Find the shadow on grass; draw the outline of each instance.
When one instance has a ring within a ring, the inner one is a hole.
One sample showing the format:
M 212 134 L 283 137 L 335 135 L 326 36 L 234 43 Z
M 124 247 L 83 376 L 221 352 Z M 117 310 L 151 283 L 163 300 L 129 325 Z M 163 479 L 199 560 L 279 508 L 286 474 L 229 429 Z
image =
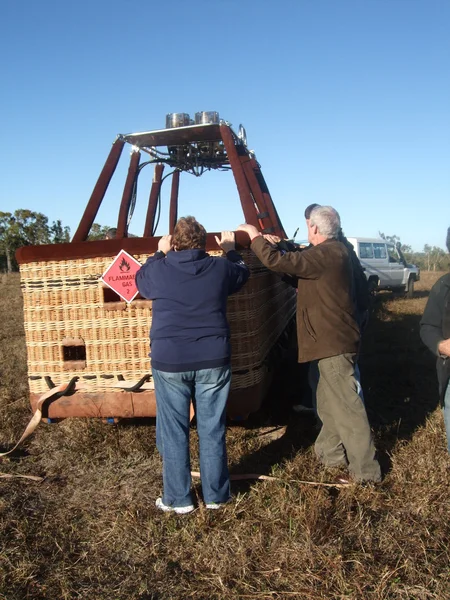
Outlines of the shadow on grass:
M 390 298 L 394 298 L 399 299 L 406 298 L 406 294 L 403 292 L 390 292 L 386 291 L 388 292 L 384 292 L 376 294 L 376 298 L 383 297 L 387 299 Z M 414 299 L 427 298 L 429 295 L 429 290 L 415 290 L 413 296 Z
M 416 429 L 425 423 L 427 416 L 435 410 L 438 404 L 438 395 L 434 357 L 421 342 L 419 334 L 420 315 L 402 312 L 394 313 L 389 311 L 389 303 L 401 301 L 392 294 L 384 294 L 377 297 L 373 307 L 370 321 L 364 336 L 359 364 L 367 411 L 371 425 L 374 430 L 379 460 L 384 474 L 390 470 L 390 454 L 397 441 L 410 439 Z M 268 475 L 274 466 L 293 456 L 297 452 L 312 446 L 319 430 L 315 417 L 310 414 L 293 412 L 292 405 L 298 403 L 305 392 L 305 369 L 295 365 L 295 357 L 290 356 L 279 371 L 274 381 L 267 399 L 261 410 L 251 416 L 243 426 L 247 428 L 282 425 L 286 426 L 286 432 L 282 437 L 243 457 L 231 469 L 231 473 L 256 472 Z M 252 484 L 239 484 L 235 487 L 243 491 Z M 428 292 L 416 292 L 415 296 L 428 296 Z
M 29 451 L 25 448 L 18 448 L 6 457 L 11 462 L 20 462 L 21 459 L 30 456 Z M 10 451 L 14 446 L 12 443 L 9 447 L 5 446 L 0 446 L 0 453 L 2 454 Z
M 380 298 L 374 307 L 372 319 L 364 336 L 360 361 L 361 378 L 364 391 L 369 419 L 376 433 L 379 452 L 388 455 L 397 441 L 410 439 L 415 430 L 424 423 L 428 415 L 434 411 L 438 404 L 438 390 L 434 357 L 421 341 L 419 333 L 421 315 L 410 313 L 393 314 L 389 312 L 389 302 L 393 299 L 386 296 Z M 420 294 L 424 297 L 428 297 L 428 292 L 415 292 L 415 298 Z

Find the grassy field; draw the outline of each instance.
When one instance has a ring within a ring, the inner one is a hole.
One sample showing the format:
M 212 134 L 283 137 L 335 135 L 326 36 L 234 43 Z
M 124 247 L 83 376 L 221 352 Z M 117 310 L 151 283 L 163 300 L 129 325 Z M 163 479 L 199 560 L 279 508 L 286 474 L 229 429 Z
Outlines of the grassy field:
M 385 476 L 380 487 L 354 486 L 340 489 L 302 484 L 303 480 L 322 482 L 329 476 L 318 463 L 311 448 L 317 431 L 313 417 L 293 412 L 290 407 L 299 392 L 295 381 L 287 381 L 293 369 L 286 369 L 269 394 L 274 409 L 266 406 L 246 423 L 228 428 L 229 461 L 232 473 L 263 473 L 278 479 L 233 482 L 233 502 L 221 511 L 206 511 L 202 506 L 188 516 L 161 514 L 153 505 L 161 490 L 161 464 L 155 448 L 155 429 L 152 420 L 111 426 L 95 420 L 74 419 L 51 425 L 42 424 L 13 456 L 2 460 L 0 472 L 44 476 L 42 483 L 21 479 L 0 479 L 0 598 L 8 600 L 40 599 L 139 600 L 288 599 L 421 600 L 450 598 L 450 460 L 447 454 L 442 417 L 439 409 L 433 357 L 419 341 L 419 322 L 430 287 L 440 274 L 424 273 L 412 300 L 382 292 L 376 298 L 360 361 L 363 388 Z M 18 439 L 30 417 L 19 277 L 3 276 L 0 292 L 0 445 L 5 451 Z M 192 432 L 193 469 L 198 469 L 194 428 Z

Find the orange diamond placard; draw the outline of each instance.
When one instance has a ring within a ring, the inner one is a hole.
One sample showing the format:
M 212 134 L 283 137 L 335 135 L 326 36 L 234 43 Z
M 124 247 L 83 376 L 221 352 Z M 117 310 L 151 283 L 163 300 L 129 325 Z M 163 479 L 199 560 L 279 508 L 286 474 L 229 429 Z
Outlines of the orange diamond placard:
M 131 302 L 135 298 L 138 293 L 135 281 L 136 272 L 140 269 L 141 265 L 137 260 L 122 249 L 104 273 L 101 278 L 104 283 L 112 289 L 127 302 Z

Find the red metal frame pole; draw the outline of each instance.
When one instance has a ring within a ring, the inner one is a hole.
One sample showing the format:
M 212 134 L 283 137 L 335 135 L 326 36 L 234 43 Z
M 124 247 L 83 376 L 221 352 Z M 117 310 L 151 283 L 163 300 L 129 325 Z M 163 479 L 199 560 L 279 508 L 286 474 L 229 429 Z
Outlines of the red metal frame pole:
M 154 175 L 150 193 L 148 207 L 144 229 L 143 237 L 150 237 L 153 232 L 154 222 L 156 213 L 158 198 L 160 193 L 162 182 L 162 177 L 164 169 L 164 164 L 157 164 L 155 167 Z
M 113 144 L 110 152 L 91 195 L 77 230 L 74 235 L 72 241 L 77 242 L 85 241 L 89 233 L 107 189 L 119 161 L 125 142 L 125 141 L 118 137 Z
M 233 138 L 229 125 L 221 124 L 220 131 L 224 145 L 233 173 L 238 190 L 245 219 L 248 224 L 252 224 L 259 229 L 261 229 L 257 216 L 257 211 L 253 197 L 239 157 L 238 151 Z
M 177 221 L 178 207 L 179 181 L 180 177 L 180 170 L 175 170 L 173 174 L 171 193 L 169 215 L 169 234 L 172 234 L 175 227 Z
M 248 169 L 254 177 L 259 190 L 261 191 L 265 207 L 274 228 L 274 233 L 285 239 L 287 236 L 273 202 L 259 165 L 255 158 L 250 158 Z
M 258 210 L 257 216 L 263 233 L 272 233 L 280 236 L 280 232 L 267 209 L 265 199 L 257 178 L 254 172 L 251 162 L 250 156 L 247 154 L 239 157 L 251 191 Z
M 130 159 L 130 163 L 120 206 L 117 227 L 117 232 L 115 237 L 120 239 L 127 236 L 127 231 L 128 227 L 127 222 L 134 186 L 138 171 L 141 153 L 138 151 L 133 151 Z
M 256 167 L 254 168 L 256 176 L 260 182 L 261 187 L 263 191 L 263 195 L 265 199 L 267 208 L 270 215 L 272 215 L 272 219 L 281 232 L 280 236 L 286 240 L 287 236 L 282 224 L 282 223 L 272 199 L 266 183 L 264 179 L 263 175 L 258 165 L 255 160 Z

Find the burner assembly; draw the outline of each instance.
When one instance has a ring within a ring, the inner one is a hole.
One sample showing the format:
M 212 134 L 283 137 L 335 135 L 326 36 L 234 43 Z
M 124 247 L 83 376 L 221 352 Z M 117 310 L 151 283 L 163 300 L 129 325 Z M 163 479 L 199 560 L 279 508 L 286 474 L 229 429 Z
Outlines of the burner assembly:
M 171 167 L 199 176 L 206 170 L 215 169 L 230 169 L 227 153 L 222 139 L 218 139 L 217 131 L 220 124 L 229 125 L 226 121 L 220 120 L 218 112 L 212 111 L 196 112 L 193 120 L 188 113 L 170 113 L 166 115 L 166 129 L 152 132 L 122 135 L 123 139 L 132 144 L 138 149 L 147 153 L 154 159 Z M 170 143 L 170 139 L 176 139 L 177 135 L 173 132 L 168 136 L 163 135 L 169 130 L 178 130 L 183 127 L 183 134 L 176 143 Z M 246 147 L 246 139 L 239 133 L 237 139 Z M 167 139 L 167 151 L 160 149 Z M 241 124 L 240 132 L 244 130 Z

